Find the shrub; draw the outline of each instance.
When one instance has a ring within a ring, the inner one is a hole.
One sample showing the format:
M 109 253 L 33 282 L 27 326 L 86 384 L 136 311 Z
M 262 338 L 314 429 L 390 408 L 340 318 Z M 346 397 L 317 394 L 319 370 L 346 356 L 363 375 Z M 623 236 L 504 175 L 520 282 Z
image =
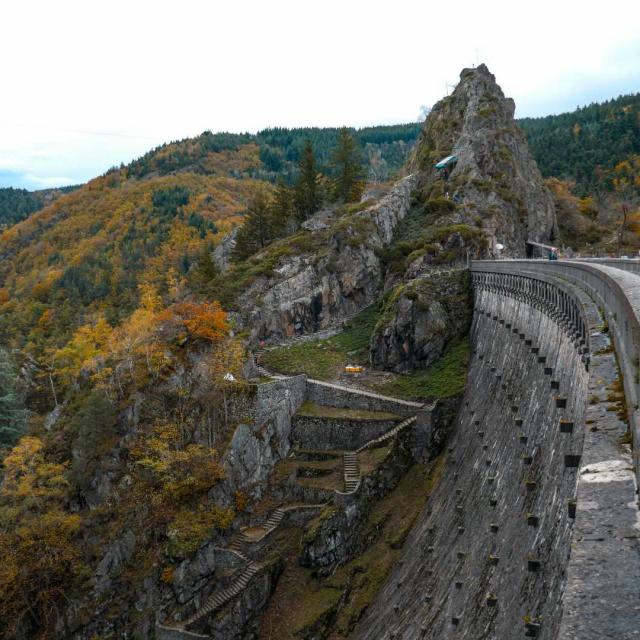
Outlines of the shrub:
M 425 213 L 443 215 L 453 212 L 456 208 L 456 204 L 449 199 L 442 197 L 438 197 L 428 200 L 425 204 Z

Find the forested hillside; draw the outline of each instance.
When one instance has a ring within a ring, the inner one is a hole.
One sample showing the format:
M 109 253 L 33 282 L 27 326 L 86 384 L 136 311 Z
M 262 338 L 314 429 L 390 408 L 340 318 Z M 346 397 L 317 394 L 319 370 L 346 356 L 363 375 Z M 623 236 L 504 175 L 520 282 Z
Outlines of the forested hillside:
M 339 128 L 302 128 L 298 129 L 272 128 L 252 134 L 212 133 L 208 131 L 199 136 L 161 145 L 125 167 L 114 168 L 111 172 L 122 172 L 128 177 L 162 176 L 180 171 L 237 178 L 246 177 L 274 182 L 279 178 L 292 185 L 297 175 L 297 167 L 306 141 L 311 140 L 320 172 L 330 173 L 330 155 L 338 136 Z M 373 182 L 386 181 L 398 175 L 414 145 L 421 125 L 414 124 L 370 127 L 350 130 L 361 151 L 367 178 Z M 35 191 L 11 188 L 0 188 L 0 231 L 26 218 L 33 213 L 50 204 L 60 195 L 76 190 L 77 186 Z
M 134 176 L 119 168 L 91 181 L 5 230 L 0 236 L 0 451 L 3 462 L 0 496 L 0 552 L 5 560 L 0 576 L 0 638 L 37 638 L 70 637 L 59 627 L 70 602 L 81 603 L 85 595 L 101 599 L 93 576 L 112 539 L 135 536 L 137 572 L 130 573 L 119 582 L 122 599 L 112 610 L 126 612 L 153 564 L 193 552 L 204 541 L 230 525 L 235 509 L 208 499 L 207 493 L 220 480 L 219 452 L 232 425 L 220 404 L 226 396 L 224 373 L 240 374 L 244 346 L 208 287 L 217 274 L 210 253 L 223 235 L 238 224 L 257 190 L 268 194 L 272 185 L 249 178 L 230 178 L 223 153 L 208 158 L 214 168 L 208 174 L 185 171 Z M 72 613 L 75 629 L 93 617 L 88 609 Z M 193 432 L 207 424 L 207 444 L 194 441 Z M 170 548 L 153 541 L 172 532 Z M 121 496 L 115 484 L 123 481 L 129 486 Z
M 34 212 L 51 203 L 58 197 L 64 193 L 72 191 L 78 187 L 73 186 L 54 189 L 49 189 L 30 192 L 24 189 L 8 188 L 0 188 L 0 231 L 24 219 Z
M 236 177 L 243 175 L 272 181 L 281 176 L 290 184 L 295 178 L 298 164 L 307 140 L 311 141 L 320 170 L 328 170 L 330 163 L 330 154 L 338 139 L 339 128 L 304 128 L 296 129 L 274 128 L 263 130 L 256 134 L 212 133 L 208 131 L 195 138 L 165 144 L 153 150 L 129 166 L 129 175 L 140 176 L 153 172 L 165 173 L 186 169 L 200 173 L 227 171 Z M 382 126 L 348 130 L 361 148 L 368 171 L 368 178 L 372 181 L 384 181 L 396 175 L 403 165 L 417 138 L 421 124 Z
M 575 181 L 577 194 L 583 196 L 598 190 L 613 188 L 613 183 L 608 171 L 631 155 L 640 153 L 640 94 L 622 96 L 600 104 L 595 103 L 572 112 L 540 118 L 521 119 L 519 123 L 525 132 L 531 150 L 544 176 Z
M 640 94 L 634 94 L 579 108 L 572 112 L 538 118 L 525 118 L 518 121 L 525 132 L 531 150 L 544 176 L 574 181 L 577 195 L 584 196 L 597 190 L 612 190 L 612 179 L 606 172 L 632 154 L 640 154 Z M 311 127 L 294 129 L 280 128 L 265 129 L 255 134 L 214 133 L 207 131 L 197 137 L 163 144 L 126 167 L 129 176 L 164 175 L 178 171 L 252 178 L 274 182 L 280 176 L 290 185 L 295 179 L 298 165 L 306 139 L 311 140 L 320 170 L 329 172 L 330 153 L 336 142 L 339 129 Z M 421 128 L 421 123 L 349 129 L 362 151 L 368 179 L 373 182 L 385 181 L 397 176 L 414 146 Z M 57 196 L 77 187 L 29 192 L 23 189 L 0 189 L 0 229 L 8 227 L 48 204 Z
M 240 180 L 187 173 L 141 180 L 128 180 L 119 172 L 113 172 L 60 199 L 23 222 L 8 229 L 0 238 L 2 257 L 0 264 L 0 344 L 27 351 L 39 361 L 47 350 L 64 346 L 78 327 L 102 317 L 110 326 L 117 326 L 141 304 L 139 284 L 152 289 L 167 302 L 183 300 L 186 287 L 198 288 L 199 267 L 210 268 L 209 253 L 219 238 L 242 220 L 241 215 L 259 183 L 250 179 Z

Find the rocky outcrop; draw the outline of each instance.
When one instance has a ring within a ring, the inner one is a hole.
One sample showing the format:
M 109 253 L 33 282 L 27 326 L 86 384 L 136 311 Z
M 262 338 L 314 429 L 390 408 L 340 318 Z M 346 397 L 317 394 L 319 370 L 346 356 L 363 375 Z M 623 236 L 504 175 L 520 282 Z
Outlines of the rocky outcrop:
M 462 337 L 467 333 L 471 318 L 472 304 L 468 271 L 457 270 L 445 272 L 428 278 L 420 278 L 398 285 L 390 294 L 385 306 L 384 312 L 374 331 L 371 341 L 371 362 L 374 367 L 400 372 L 404 372 L 417 368 L 425 368 L 434 363 L 443 353 L 446 347 L 452 340 Z
M 258 497 L 265 488 L 263 483 L 272 471 L 276 463 L 288 455 L 290 450 L 291 418 L 306 398 L 306 376 L 298 376 L 259 385 L 256 392 L 256 406 L 253 421 L 242 422 L 235 430 L 223 460 L 226 476 L 226 482 L 214 488 L 213 492 L 225 493 L 227 498 L 234 495 L 235 491 L 242 489 Z
M 454 210 L 432 221 L 436 225 L 463 224 L 482 227 L 489 241 L 489 251 L 494 253 L 497 242 L 505 246 L 503 255 L 524 257 L 526 239 L 553 243 L 558 234 L 553 200 L 529 151 L 524 135 L 514 120 L 515 105 L 512 99 L 506 98 L 486 66 L 482 64 L 476 68 L 462 70 L 459 83 L 453 93 L 436 104 L 426 120 L 413 161 L 414 169 L 420 172 L 421 193 L 425 203 L 444 196 L 455 204 Z M 436 170 L 433 165 L 449 155 L 457 156 L 457 163 L 450 165 L 444 173 Z
M 127 530 L 122 536 L 111 543 L 108 547 L 93 576 L 93 584 L 94 592 L 98 595 L 103 594 L 111 588 L 113 577 L 119 575 L 123 568 L 129 561 L 134 552 L 136 541 L 135 535 L 131 530 Z
M 192 559 L 185 559 L 175 568 L 171 585 L 176 600 L 180 605 L 188 602 L 196 596 L 199 592 L 216 573 L 229 569 L 236 570 L 243 564 L 238 555 L 227 549 L 217 547 L 211 542 L 201 547 Z
M 239 295 L 238 303 L 253 339 L 278 339 L 315 331 L 331 325 L 363 308 L 374 301 L 379 292 L 383 275 L 383 265 L 379 254 L 380 250 L 391 242 L 395 228 L 409 209 L 412 191 L 416 183 L 416 176 L 409 176 L 399 181 L 378 203 L 360 210 L 346 212 L 334 219 L 327 218 L 328 228 L 302 231 L 299 239 L 303 247 L 289 250 L 282 244 L 267 249 L 257 259 L 267 261 L 275 259 L 276 265 L 268 275 L 259 277 Z
M 212 258 L 216 267 L 222 272 L 225 272 L 228 268 L 231 261 L 232 253 L 235 248 L 237 242 L 238 226 L 232 230 L 232 231 L 225 235 L 221 242 L 215 248 L 212 254 Z

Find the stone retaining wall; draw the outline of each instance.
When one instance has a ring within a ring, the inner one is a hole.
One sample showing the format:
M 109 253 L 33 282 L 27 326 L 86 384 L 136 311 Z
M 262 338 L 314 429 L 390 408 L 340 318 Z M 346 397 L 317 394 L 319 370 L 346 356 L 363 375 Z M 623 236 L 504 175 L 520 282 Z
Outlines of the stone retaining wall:
M 425 408 L 425 404 L 406 401 L 352 388 L 345 387 L 312 379 L 307 379 L 307 399 L 320 405 L 359 410 L 377 411 L 393 413 L 406 417 L 415 415 Z
M 324 450 L 341 450 L 354 451 L 374 439 L 382 435 L 391 429 L 397 424 L 398 420 L 376 420 L 338 419 L 321 417 L 301 416 L 293 416 L 292 439 L 296 446 L 303 449 Z
M 362 476 L 360 487 L 357 492 L 348 494 L 335 494 L 333 501 L 334 508 L 327 511 L 327 515 L 310 531 L 304 537 L 300 563 L 305 566 L 316 567 L 327 567 L 346 562 L 367 545 L 368 541 L 362 532 L 362 526 L 374 505 L 383 497 L 393 490 L 414 462 L 409 445 L 410 435 L 406 430 L 398 435 L 385 458 L 371 474 Z

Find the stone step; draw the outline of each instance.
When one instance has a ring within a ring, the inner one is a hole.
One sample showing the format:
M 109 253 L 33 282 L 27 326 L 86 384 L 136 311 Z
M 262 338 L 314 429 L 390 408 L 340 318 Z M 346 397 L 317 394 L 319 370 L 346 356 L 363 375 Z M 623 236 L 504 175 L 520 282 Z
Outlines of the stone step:
M 231 599 L 241 593 L 248 584 L 250 580 L 257 572 L 260 569 L 261 565 L 254 563 L 249 563 L 242 572 L 238 579 L 225 589 L 210 595 L 202 607 L 183 622 L 179 626 L 185 628 L 195 623 L 208 614 L 224 605 Z
M 349 493 L 355 491 L 359 485 L 360 481 L 359 467 L 357 459 L 357 454 L 354 452 L 347 452 L 343 454 L 343 459 L 345 491 Z
M 416 421 L 417 417 L 412 415 L 411 417 L 407 418 L 387 432 L 381 436 L 370 441 L 366 443 L 358 449 L 356 453 L 358 453 L 370 447 L 385 441 L 389 439 L 394 437 L 398 433 L 405 428 Z
M 179 627 L 168 626 L 157 623 L 156 626 L 156 634 L 155 636 L 157 640 L 209 640 L 210 636 L 195 633 L 187 631 Z

